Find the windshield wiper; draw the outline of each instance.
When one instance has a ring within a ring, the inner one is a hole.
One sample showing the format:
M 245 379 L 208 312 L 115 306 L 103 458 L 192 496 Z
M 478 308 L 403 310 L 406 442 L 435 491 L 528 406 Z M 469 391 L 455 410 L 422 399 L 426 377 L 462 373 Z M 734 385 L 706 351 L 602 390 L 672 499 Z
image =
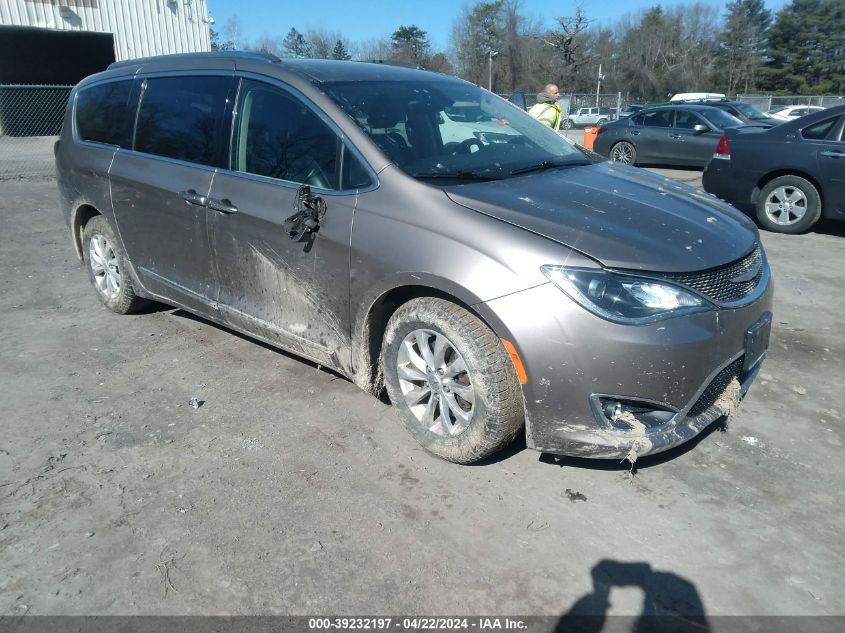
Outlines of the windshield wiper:
M 510 175 L 517 175 L 536 171 L 540 171 L 554 168 L 574 166 L 590 165 L 593 162 L 584 160 L 556 161 L 546 160 L 537 164 L 515 169 L 510 172 Z
M 456 172 L 420 172 L 411 174 L 413 178 L 436 179 L 466 180 L 485 181 L 491 181 L 500 179 L 500 177 L 489 175 L 485 175 L 479 172 L 471 171 L 460 171 Z

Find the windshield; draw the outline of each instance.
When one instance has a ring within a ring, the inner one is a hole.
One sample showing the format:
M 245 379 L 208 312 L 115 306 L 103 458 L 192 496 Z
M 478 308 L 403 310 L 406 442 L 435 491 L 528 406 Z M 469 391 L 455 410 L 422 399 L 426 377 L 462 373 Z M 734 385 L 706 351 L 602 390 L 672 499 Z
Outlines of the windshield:
M 751 120 L 765 120 L 769 118 L 769 117 L 761 112 L 753 106 L 749 104 L 743 103 L 736 103 L 735 106 L 741 113 Z
M 555 132 L 509 102 L 476 86 L 455 80 L 415 81 L 329 82 L 322 86 L 328 95 L 353 118 L 375 143 L 398 167 L 411 176 L 423 179 L 453 177 L 458 180 L 490 180 L 512 176 L 513 172 L 539 166 L 545 167 L 589 162 L 587 156 Z
M 707 108 L 707 111 L 700 111 L 699 113 L 712 124 L 716 127 L 722 129 L 737 127 L 744 125 L 742 121 L 734 116 L 725 111 L 718 108 L 713 107 L 711 108 Z

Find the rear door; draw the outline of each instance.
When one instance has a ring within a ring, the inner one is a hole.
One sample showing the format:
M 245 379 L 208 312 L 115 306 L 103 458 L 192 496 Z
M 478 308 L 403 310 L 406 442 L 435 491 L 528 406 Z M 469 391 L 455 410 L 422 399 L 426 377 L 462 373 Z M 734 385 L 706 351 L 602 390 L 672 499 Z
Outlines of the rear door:
M 204 205 L 210 189 L 215 169 L 223 164 L 226 150 L 226 121 L 235 83 L 232 75 L 173 75 L 149 77 L 143 81 L 132 150 L 118 150 L 110 172 L 113 206 L 119 232 L 130 259 L 143 285 L 157 296 L 200 312 L 206 312 L 212 305 L 216 293 L 207 228 L 207 211 Z
M 326 116 L 293 90 L 283 84 L 244 78 L 240 87 L 232 131 L 231 168 L 218 171 L 209 196 L 209 232 L 215 259 L 220 317 L 234 328 L 246 332 L 332 367 L 348 369 L 350 362 L 349 288 L 350 243 L 357 188 L 374 182 Z M 312 203 L 325 209 L 316 231 L 290 237 L 284 221 L 296 213 L 305 193 L 303 185 L 309 186 Z
M 633 118 L 634 125 L 628 130 L 628 135 L 636 148 L 639 162 L 670 163 L 671 148 L 670 141 L 672 109 L 664 109 L 643 112 Z

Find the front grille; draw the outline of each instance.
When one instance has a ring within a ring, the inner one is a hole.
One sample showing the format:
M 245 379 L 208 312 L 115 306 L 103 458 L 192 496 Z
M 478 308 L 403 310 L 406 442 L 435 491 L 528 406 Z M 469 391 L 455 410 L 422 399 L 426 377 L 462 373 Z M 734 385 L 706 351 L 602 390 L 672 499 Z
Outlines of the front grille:
M 664 275 L 666 278 L 683 284 L 702 294 L 715 303 L 728 303 L 738 301 L 752 294 L 762 279 L 765 265 L 763 259 L 761 247 L 758 243 L 754 250 L 748 255 L 738 261 L 720 268 L 694 273 L 677 273 Z M 744 281 L 732 281 L 732 279 L 752 271 L 756 266 L 757 272 L 753 277 Z
M 742 371 L 744 358 L 742 357 L 729 365 L 718 374 L 711 382 L 689 411 L 687 415 L 691 417 L 696 417 L 714 405 L 725 390 L 734 378 L 739 379 Z

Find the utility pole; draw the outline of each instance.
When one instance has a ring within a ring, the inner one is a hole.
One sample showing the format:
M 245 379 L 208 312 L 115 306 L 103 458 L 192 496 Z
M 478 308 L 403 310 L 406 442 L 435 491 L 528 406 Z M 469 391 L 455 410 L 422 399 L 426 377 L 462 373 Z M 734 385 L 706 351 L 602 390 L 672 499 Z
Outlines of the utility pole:
M 596 93 L 596 107 L 599 107 L 599 99 L 601 82 L 604 77 L 601 71 L 602 66 L 600 62 L 598 72 L 597 90 Z
M 492 93 L 492 58 L 498 54 L 497 50 L 496 52 L 489 50 L 488 53 L 488 90 Z

